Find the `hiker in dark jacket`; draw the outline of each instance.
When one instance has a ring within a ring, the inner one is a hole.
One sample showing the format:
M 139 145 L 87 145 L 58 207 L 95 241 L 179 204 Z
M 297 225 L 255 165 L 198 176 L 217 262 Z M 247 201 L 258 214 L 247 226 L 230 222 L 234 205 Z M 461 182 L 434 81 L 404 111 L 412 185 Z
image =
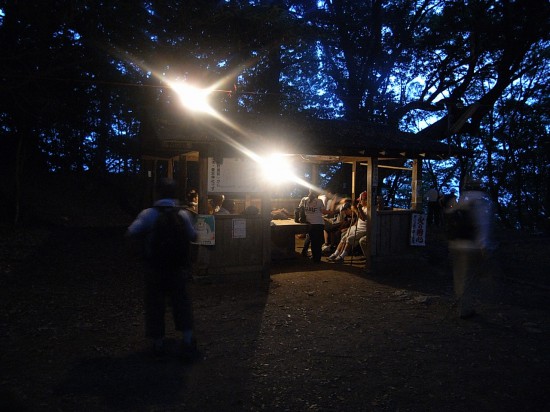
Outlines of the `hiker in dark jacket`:
M 488 253 L 493 247 L 490 239 L 492 228 L 492 204 L 487 195 L 482 189 L 479 180 L 468 180 L 458 203 L 454 208 L 456 213 L 460 212 L 469 217 L 458 224 L 462 227 L 456 228 L 455 235 L 450 238 L 448 243 L 453 265 L 453 282 L 459 318 L 469 318 L 475 315 L 473 295 Z M 450 230 L 451 221 L 447 222 Z M 450 220 L 451 215 L 448 214 Z
M 154 207 L 145 209 L 141 212 L 127 230 L 127 236 L 140 237 L 144 244 L 144 255 L 146 263 L 145 284 L 145 302 L 146 336 L 151 339 L 153 352 L 158 355 L 164 353 L 165 319 L 165 299 L 168 295 L 171 300 L 175 329 L 183 333 L 183 356 L 192 357 L 198 354 L 193 333 L 193 318 L 191 302 L 187 292 L 186 282 L 189 277 L 190 268 L 188 255 L 190 241 L 195 241 L 197 236 L 189 212 L 178 208 L 176 197 L 176 186 L 174 181 L 170 179 L 162 179 L 158 188 L 159 199 L 154 203 Z M 155 258 L 154 254 L 156 238 L 157 222 L 161 214 L 170 211 L 174 212 L 181 232 L 184 237 L 182 244 L 177 246 L 175 256 L 164 256 L 162 260 Z

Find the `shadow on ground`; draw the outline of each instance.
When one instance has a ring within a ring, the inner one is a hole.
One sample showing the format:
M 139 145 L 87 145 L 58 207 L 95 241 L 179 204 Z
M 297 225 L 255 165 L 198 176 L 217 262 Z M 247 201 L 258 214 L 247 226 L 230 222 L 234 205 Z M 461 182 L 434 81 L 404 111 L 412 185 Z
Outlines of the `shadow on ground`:
M 550 356 L 547 348 L 550 337 L 550 311 L 547 285 L 548 240 L 505 244 L 497 261 L 503 270 L 489 282 L 499 293 L 479 295 L 479 317 L 467 321 L 455 318 L 452 305 L 452 278 L 443 247 L 421 249 L 407 257 L 377 260 L 375 272 L 363 273 L 361 262 L 340 265 L 324 262 L 316 265 L 301 259 L 274 265 L 269 280 L 192 285 L 197 337 L 205 358 L 194 366 L 184 365 L 177 355 L 178 336 L 167 313 L 169 354 L 160 360 L 146 356 L 143 329 L 141 266 L 126 254 L 120 229 L 76 229 L 55 231 L 31 253 L 5 262 L 0 285 L 0 405 L 2 410 L 61 411 L 154 411 L 249 411 L 270 410 L 315 411 L 465 411 L 541 411 L 550 409 Z M 529 281 L 521 281 L 524 270 L 529 270 Z

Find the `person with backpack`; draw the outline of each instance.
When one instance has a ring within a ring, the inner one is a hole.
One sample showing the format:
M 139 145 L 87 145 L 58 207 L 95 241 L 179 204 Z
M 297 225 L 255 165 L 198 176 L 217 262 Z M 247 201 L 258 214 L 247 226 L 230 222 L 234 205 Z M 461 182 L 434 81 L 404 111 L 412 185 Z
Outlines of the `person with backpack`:
M 199 354 L 193 334 L 193 320 L 192 307 L 186 284 L 190 273 L 190 261 L 189 256 L 190 242 L 196 240 L 197 236 L 189 212 L 179 208 L 176 198 L 176 183 L 171 179 L 162 179 L 158 187 L 159 200 L 155 202 L 153 207 L 142 210 L 127 230 L 127 236 L 141 238 L 143 245 L 143 254 L 146 262 L 145 281 L 145 335 L 152 340 L 152 352 L 157 355 L 164 354 L 165 318 L 165 298 L 169 296 L 171 300 L 175 329 L 182 332 L 183 337 L 182 348 L 182 356 L 188 360 L 196 359 Z
M 463 319 L 473 317 L 476 313 L 474 308 L 473 295 L 476 284 L 480 275 L 479 270 L 483 267 L 483 263 L 491 246 L 490 237 L 492 228 L 492 204 L 487 195 L 482 189 L 479 181 L 474 180 L 466 183 L 464 190 L 457 205 L 446 214 L 446 229 L 453 266 L 453 277 L 454 289 L 459 317 Z

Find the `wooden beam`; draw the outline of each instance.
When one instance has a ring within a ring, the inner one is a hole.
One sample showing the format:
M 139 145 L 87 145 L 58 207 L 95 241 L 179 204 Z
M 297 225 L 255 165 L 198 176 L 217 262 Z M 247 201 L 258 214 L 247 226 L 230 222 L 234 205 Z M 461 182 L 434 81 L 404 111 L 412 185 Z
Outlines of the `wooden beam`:
M 422 159 L 413 159 L 412 176 L 412 185 L 411 206 L 412 211 L 422 211 L 422 197 L 420 193 L 421 188 L 422 184 Z
M 393 166 L 385 165 L 378 165 L 378 168 L 391 169 L 404 170 L 408 171 L 412 171 L 414 169 L 410 167 Z
M 357 198 L 356 187 L 356 179 L 357 167 L 358 163 L 357 162 L 353 162 L 352 165 L 352 177 L 351 188 L 352 192 L 351 195 L 352 199 L 356 199 Z

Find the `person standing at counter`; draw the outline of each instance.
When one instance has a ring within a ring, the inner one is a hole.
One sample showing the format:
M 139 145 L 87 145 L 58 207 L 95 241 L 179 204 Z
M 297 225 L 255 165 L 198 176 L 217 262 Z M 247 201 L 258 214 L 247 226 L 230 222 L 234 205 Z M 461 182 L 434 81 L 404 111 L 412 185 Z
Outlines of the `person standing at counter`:
M 310 188 L 308 196 L 301 199 L 299 206 L 304 208 L 307 222 L 309 223 L 309 229 L 308 234 L 311 242 L 312 258 L 311 258 L 313 262 L 317 263 L 321 261 L 322 251 L 322 246 L 324 242 L 324 222 L 323 215 L 327 212 L 325 209 L 325 205 L 322 199 L 318 198 L 318 193 Z

